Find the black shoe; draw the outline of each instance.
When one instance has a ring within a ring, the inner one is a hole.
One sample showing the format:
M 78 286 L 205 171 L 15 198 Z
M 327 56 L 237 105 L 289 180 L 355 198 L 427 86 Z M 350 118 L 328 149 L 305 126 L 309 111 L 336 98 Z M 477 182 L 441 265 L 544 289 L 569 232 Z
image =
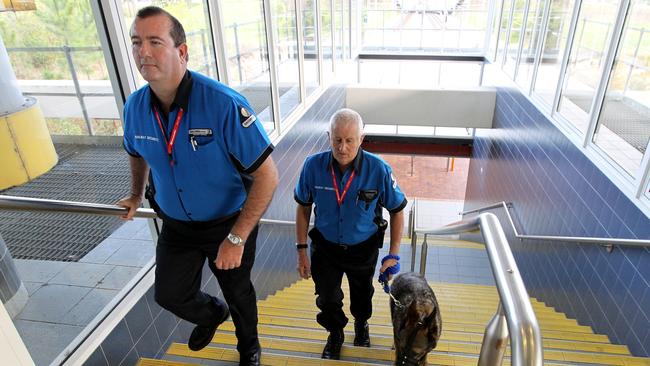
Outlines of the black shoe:
M 327 342 L 323 350 L 321 358 L 326 359 L 330 359 L 339 360 L 340 358 L 341 347 L 343 343 L 344 339 L 344 334 L 343 329 L 338 329 L 340 330 L 331 331 L 328 337 Z
M 228 319 L 230 313 L 227 307 L 228 306 L 224 306 L 224 312 L 222 318 L 215 325 L 211 326 L 205 326 L 197 325 L 192 332 L 189 339 L 188 344 L 189 349 L 193 351 L 198 351 L 204 348 L 211 342 L 214 335 L 219 325 L 220 325 Z
M 354 327 L 355 331 L 354 346 L 369 347 L 371 346 L 369 336 L 369 329 L 367 321 L 362 322 L 356 322 Z
M 262 364 L 260 363 L 261 357 L 261 349 L 258 350 L 258 351 L 254 353 L 247 356 L 240 356 L 240 366 L 259 366 Z

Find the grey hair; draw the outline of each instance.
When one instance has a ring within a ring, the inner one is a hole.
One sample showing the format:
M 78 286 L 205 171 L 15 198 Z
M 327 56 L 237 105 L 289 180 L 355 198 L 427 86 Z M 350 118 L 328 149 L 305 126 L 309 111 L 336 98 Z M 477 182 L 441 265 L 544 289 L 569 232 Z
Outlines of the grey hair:
M 335 112 L 330 119 L 329 126 L 329 133 L 331 134 L 336 126 L 340 123 L 346 122 L 347 123 L 357 123 L 360 133 L 363 134 L 364 124 L 361 117 L 359 113 L 351 109 L 347 108 L 343 108 Z

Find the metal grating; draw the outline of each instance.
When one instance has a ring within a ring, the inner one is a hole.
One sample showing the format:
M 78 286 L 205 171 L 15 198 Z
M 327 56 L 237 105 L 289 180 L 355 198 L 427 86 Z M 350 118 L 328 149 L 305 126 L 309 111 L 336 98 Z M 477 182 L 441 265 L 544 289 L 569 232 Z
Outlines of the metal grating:
M 647 108 L 639 104 L 626 99 L 620 100 L 610 98 L 605 101 L 600 117 L 600 122 L 640 152 L 644 153 L 648 142 L 650 139 L 650 113 Z M 592 98 L 588 97 L 568 95 L 569 99 L 588 114 L 591 107 Z
M 97 146 L 58 144 L 54 147 L 59 155 L 59 163 L 49 172 L 23 185 L 4 190 L 2 194 L 16 196 L 111 204 L 128 194 L 130 187 L 130 176 L 127 156 L 121 146 Z M 14 258 L 62 261 L 77 261 L 99 244 L 121 225 L 122 221 L 116 217 L 112 217 L 63 213 L 47 213 L 0 210 L 0 232 Z

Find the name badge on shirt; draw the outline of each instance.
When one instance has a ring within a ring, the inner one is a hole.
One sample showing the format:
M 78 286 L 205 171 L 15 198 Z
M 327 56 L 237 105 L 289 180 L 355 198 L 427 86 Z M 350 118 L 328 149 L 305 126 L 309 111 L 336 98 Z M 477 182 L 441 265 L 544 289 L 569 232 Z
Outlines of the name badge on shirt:
M 192 136 L 196 137 L 200 136 L 204 136 L 208 137 L 213 135 L 212 129 L 206 128 L 198 128 L 196 129 L 189 129 L 189 135 Z

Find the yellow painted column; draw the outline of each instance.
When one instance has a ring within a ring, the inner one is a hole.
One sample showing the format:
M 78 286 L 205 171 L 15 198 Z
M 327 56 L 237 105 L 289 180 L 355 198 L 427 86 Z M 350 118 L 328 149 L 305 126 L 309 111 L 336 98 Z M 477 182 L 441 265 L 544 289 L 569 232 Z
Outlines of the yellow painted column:
M 18 111 L 11 113 L 0 115 L 0 190 L 25 183 L 37 177 L 50 170 L 59 161 L 55 150 L 43 115 L 36 99 L 28 97 Z

